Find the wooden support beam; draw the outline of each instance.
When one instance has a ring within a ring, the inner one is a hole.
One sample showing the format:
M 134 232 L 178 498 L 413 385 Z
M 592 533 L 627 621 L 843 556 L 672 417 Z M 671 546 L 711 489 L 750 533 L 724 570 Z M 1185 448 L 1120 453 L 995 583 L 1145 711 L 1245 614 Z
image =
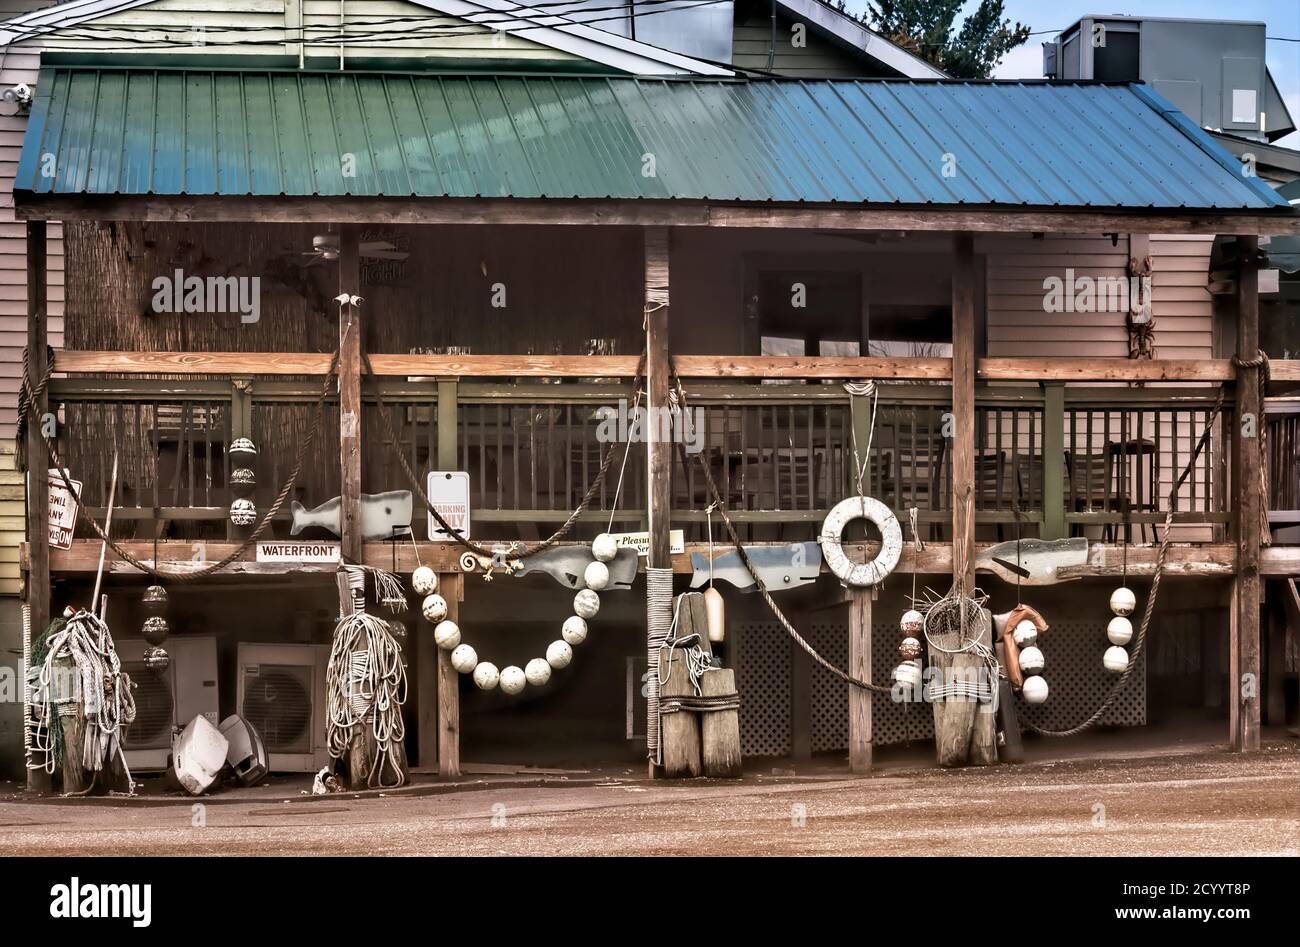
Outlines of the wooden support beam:
M 340 306 L 338 375 L 341 466 L 341 499 L 340 518 L 343 557 L 348 561 L 360 562 L 363 554 L 360 509 L 362 454 L 361 428 L 362 420 L 361 376 L 362 370 L 361 354 L 364 343 L 363 323 L 360 308 L 349 304 Z M 338 266 L 338 288 L 340 294 L 360 295 L 360 263 L 357 227 L 345 224 L 340 230 Z
M 48 539 L 48 457 L 41 436 L 41 428 L 48 409 L 48 398 L 43 396 L 28 407 L 24 447 L 26 462 L 26 522 L 29 551 L 26 573 L 25 600 L 30 609 L 30 623 L 32 640 L 44 633 L 51 621 L 50 550 Z M 34 389 L 46 371 L 48 360 L 46 225 L 44 221 L 30 221 L 26 226 L 28 382 Z M 43 770 L 27 769 L 27 787 L 32 792 L 49 793 L 52 789 L 50 775 Z
M 960 589 L 969 591 L 974 589 L 975 502 L 974 493 L 975 471 L 974 445 L 975 439 L 975 379 L 976 357 L 975 320 L 975 292 L 976 282 L 973 235 L 959 232 L 953 242 L 952 291 L 952 492 L 953 564 L 954 583 Z
M 670 247 L 669 232 L 660 226 L 644 229 L 644 304 L 647 406 L 651 417 L 660 417 L 668 408 L 670 357 L 669 351 Z M 670 535 L 672 510 L 671 487 L 672 442 L 661 437 L 651 437 L 646 445 L 647 467 L 647 504 L 649 548 L 646 564 L 649 569 L 672 568 Z M 652 602 L 647 595 L 647 631 L 665 618 L 664 612 L 671 610 L 671 603 Z M 654 778 L 657 768 L 652 760 L 649 765 L 649 775 Z
M 848 673 L 859 680 L 872 681 L 871 631 L 874 589 L 862 588 L 850 588 L 847 593 L 849 598 L 849 646 Z M 861 774 L 870 772 L 872 764 L 872 692 L 850 684 L 848 690 L 849 714 L 849 767 L 851 772 Z
M 1237 564 L 1233 600 L 1235 615 L 1232 640 L 1234 667 L 1230 683 L 1232 728 L 1231 745 L 1237 751 L 1259 750 L 1261 702 L 1260 616 L 1262 597 L 1260 566 L 1264 498 L 1260 475 L 1264 462 L 1261 446 L 1264 418 L 1260 395 L 1258 367 L 1241 367 L 1238 374 L 1233 439 L 1237 502 Z M 1259 351 L 1258 238 L 1241 234 L 1237 238 L 1239 265 L 1237 284 L 1237 354 L 1240 359 L 1253 359 Z
M 1057 539 L 1066 537 L 1065 506 L 1066 502 L 1064 484 L 1066 472 L 1065 457 L 1065 390 L 1063 382 L 1051 382 L 1044 386 L 1042 450 L 1042 501 L 1044 518 L 1040 535 L 1045 539 Z M 1019 490 L 1021 486 L 1013 483 L 1010 489 Z
M 443 648 L 435 648 L 437 656 L 437 697 L 438 701 L 437 744 L 438 774 L 442 778 L 458 778 L 462 775 L 460 755 L 460 730 L 459 674 L 451 664 L 450 653 Z M 441 578 L 440 588 L 448 606 L 448 618 L 453 621 L 460 622 L 459 608 L 464 596 L 463 576 L 445 573 Z

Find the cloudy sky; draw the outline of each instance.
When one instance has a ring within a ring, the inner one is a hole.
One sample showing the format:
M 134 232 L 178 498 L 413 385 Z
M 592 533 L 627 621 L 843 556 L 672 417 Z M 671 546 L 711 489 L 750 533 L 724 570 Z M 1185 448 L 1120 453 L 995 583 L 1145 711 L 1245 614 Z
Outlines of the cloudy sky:
M 1266 23 L 1268 37 L 1300 39 L 1300 3 L 1295 0 L 1235 0 L 1231 3 L 1202 0 L 1130 0 L 1126 2 L 1078 2 L 1074 0 L 1005 0 L 1006 13 L 1011 20 L 1027 24 L 1036 34 L 1027 43 L 1011 53 L 996 72 L 998 78 L 1041 77 L 1041 43 L 1084 16 L 1093 14 L 1120 13 L 1128 15 L 1262 21 Z M 1271 38 L 1267 44 L 1267 64 L 1293 116 L 1300 119 L 1300 43 Z M 1277 143 L 1293 148 L 1300 148 L 1300 133 L 1295 133 Z M 850 9 L 860 11 L 867 7 L 866 0 L 846 0 Z M 977 0 L 969 0 L 966 7 L 974 9 Z

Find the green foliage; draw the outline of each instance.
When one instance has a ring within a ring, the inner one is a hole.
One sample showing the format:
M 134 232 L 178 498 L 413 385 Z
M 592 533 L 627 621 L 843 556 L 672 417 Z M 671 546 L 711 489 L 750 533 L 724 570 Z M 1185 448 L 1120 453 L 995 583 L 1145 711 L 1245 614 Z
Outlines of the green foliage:
M 956 21 L 965 0 L 870 0 L 869 11 L 855 18 L 892 41 L 934 64 L 955 78 L 987 79 L 1007 53 L 1026 42 L 1030 34 L 1030 27 L 1005 19 L 1003 0 L 982 0 L 977 8 L 958 27 Z M 836 6 L 843 11 L 843 0 L 838 0 Z

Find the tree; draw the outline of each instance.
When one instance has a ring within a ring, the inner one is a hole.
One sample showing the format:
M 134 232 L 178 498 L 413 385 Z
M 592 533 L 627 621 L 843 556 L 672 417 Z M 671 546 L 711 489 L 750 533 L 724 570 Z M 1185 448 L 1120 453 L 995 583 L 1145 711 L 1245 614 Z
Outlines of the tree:
M 855 18 L 892 41 L 934 64 L 955 78 L 988 78 L 1007 53 L 1026 42 L 1030 34 L 1030 28 L 1005 18 L 1003 0 L 982 0 L 957 30 L 954 23 L 965 0 L 870 0 L 869 11 Z M 843 11 L 843 0 L 837 0 L 837 6 Z

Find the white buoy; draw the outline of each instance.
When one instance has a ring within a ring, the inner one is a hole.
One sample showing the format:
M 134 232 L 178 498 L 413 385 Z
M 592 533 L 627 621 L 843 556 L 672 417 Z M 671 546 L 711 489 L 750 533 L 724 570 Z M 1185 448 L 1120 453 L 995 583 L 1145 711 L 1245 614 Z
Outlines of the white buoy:
M 573 656 L 573 651 L 569 644 L 562 640 L 554 640 L 546 649 L 546 661 L 552 668 L 559 669 L 567 667 L 571 663 Z
M 1035 675 L 1025 678 L 1022 687 L 1022 695 L 1025 701 L 1030 704 L 1042 704 L 1047 700 L 1049 692 L 1048 684 L 1043 677 Z
M 1136 606 L 1136 597 L 1132 590 L 1126 587 L 1120 587 L 1113 592 L 1110 598 L 1110 606 L 1114 614 L 1120 616 L 1128 616 L 1133 612 Z
M 473 681 L 478 688 L 486 691 L 494 689 L 498 685 L 500 678 L 500 673 L 495 665 L 489 662 L 482 662 L 473 669 Z
M 475 650 L 467 644 L 461 644 L 452 651 L 449 660 L 456 671 L 463 674 L 472 672 L 478 664 L 478 659 Z
M 499 683 L 502 691 L 512 696 L 522 692 L 527 682 L 525 672 L 516 666 L 508 666 L 500 672 Z
M 427 595 L 422 604 L 422 612 L 427 621 L 436 624 L 446 618 L 448 611 L 448 605 L 446 601 L 441 595 L 435 593 Z
M 596 559 L 602 562 L 610 562 L 617 556 L 618 544 L 616 539 L 608 533 L 600 533 L 592 543 L 592 552 Z
M 1026 675 L 1036 675 L 1041 673 L 1045 666 L 1045 658 L 1043 653 L 1037 646 L 1030 646 L 1021 651 L 1019 657 L 1019 663 L 1022 673 Z
M 1025 619 L 1018 623 L 1013 630 L 1013 639 L 1018 647 L 1025 648 L 1032 646 L 1036 644 L 1038 632 L 1037 628 L 1032 621 Z
M 589 590 L 599 591 L 604 589 L 609 585 L 610 575 L 608 567 L 605 563 L 598 560 L 589 563 L 584 572 L 584 581 Z
M 1133 637 L 1134 631 L 1131 621 L 1122 615 L 1117 615 L 1111 619 L 1107 627 L 1107 637 L 1111 644 L 1117 646 L 1127 645 Z
M 580 645 L 585 639 L 588 631 L 586 622 L 582 617 L 575 615 L 567 618 L 562 627 L 562 637 L 565 642 L 572 646 Z
M 715 643 L 725 641 L 725 605 L 722 594 L 712 587 L 708 587 L 703 594 L 706 611 L 708 634 L 708 640 Z
M 1129 655 L 1125 648 L 1114 644 L 1106 650 L 1103 656 L 1103 664 L 1106 670 L 1115 673 L 1120 673 L 1126 670 L 1129 664 Z
M 892 678 L 896 683 L 911 687 L 917 687 L 922 681 L 922 671 L 918 660 L 902 661 L 892 672 Z
M 426 596 L 437 591 L 438 587 L 438 577 L 436 572 L 428 566 L 419 566 L 412 574 L 412 587 L 417 594 Z
M 598 595 L 590 589 L 583 589 L 576 594 L 574 601 L 574 610 L 578 616 L 584 619 L 591 619 L 599 612 L 600 602 Z
M 458 647 L 461 643 L 461 632 L 456 622 L 448 620 L 442 620 L 436 625 L 434 631 L 435 642 L 439 648 L 450 651 Z
M 549 681 L 551 674 L 551 665 L 543 658 L 534 658 L 529 661 L 525 668 L 525 677 L 529 685 L 541 687 Z
M 918 638 L 922 635 L 924 627 L 924 619 L 921 613 L 916 610 L 908 610 L 903 615 L 900 621 L 900 630 L 905 636 Z

